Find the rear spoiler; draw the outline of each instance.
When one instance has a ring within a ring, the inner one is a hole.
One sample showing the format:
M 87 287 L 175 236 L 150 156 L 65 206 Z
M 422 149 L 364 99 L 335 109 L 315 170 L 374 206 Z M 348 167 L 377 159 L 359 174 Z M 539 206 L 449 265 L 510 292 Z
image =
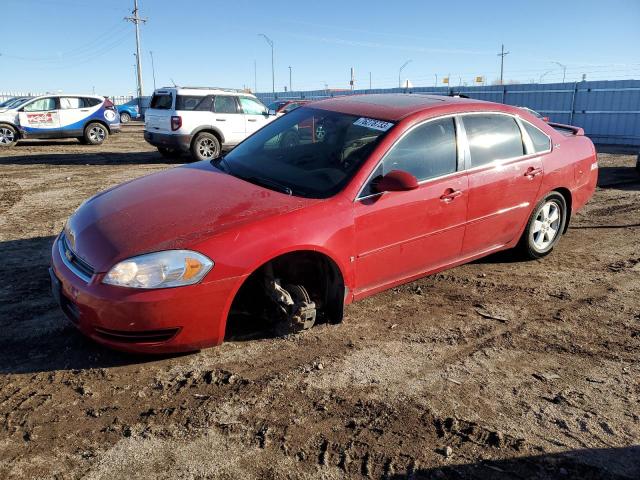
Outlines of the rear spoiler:
M 552 122 L 546 122 L 551 126 L 557 130 L 564 134 L 569 133 L 576 136 L 584 136 L 584 132 L 583 128 L 574 126 L 568 125 Z

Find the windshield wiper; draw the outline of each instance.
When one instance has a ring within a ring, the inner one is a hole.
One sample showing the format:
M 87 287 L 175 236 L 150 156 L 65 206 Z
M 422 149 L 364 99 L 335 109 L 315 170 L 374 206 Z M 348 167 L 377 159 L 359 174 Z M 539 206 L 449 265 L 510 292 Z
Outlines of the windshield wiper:
M 260 177 L 250 176 L 252 177 L 240 177 L 243 179 L 250 182 L 261 186 L 280 191 L 288 195 L 293 195 L 293 190 L 289 187 L 269 179 L 267 179 Z

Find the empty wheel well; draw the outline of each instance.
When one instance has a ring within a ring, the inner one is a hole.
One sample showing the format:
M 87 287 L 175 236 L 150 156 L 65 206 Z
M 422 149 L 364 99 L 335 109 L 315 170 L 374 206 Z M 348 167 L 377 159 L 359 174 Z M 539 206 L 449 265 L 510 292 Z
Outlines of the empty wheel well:
M 314 251 L 296 251 L 279 256 L 267 262 L 253 272 L 245 281 L 237 293 L 232 303 L 226 328 L 226 338 L 239 331 L 246 330 L 247 326 L 238 325 L 239 322 L 247 322 L 248 317 L 252 319 L 251 323 L 257 329 L 267 328 L 265 320 L 272 320 L 270 311 L 271 305 L 265 286 L 269 279 L 277 279 L 281 285 L 300 285 L 304 287 L 317 308 L 318 321 L 337 323 L 342 320 L 344 303 L 344 282 L 342 274 L 339 268 L 332 259 L 325 255 Z
M 567 207 L 567 217 L 564 228 L 563 235 L 568 229 L 571 217 L 572 198 L 571 193 L 568 189 L 563 187 L 559 187 L 554 190 L 559 193 L 564 197 Z

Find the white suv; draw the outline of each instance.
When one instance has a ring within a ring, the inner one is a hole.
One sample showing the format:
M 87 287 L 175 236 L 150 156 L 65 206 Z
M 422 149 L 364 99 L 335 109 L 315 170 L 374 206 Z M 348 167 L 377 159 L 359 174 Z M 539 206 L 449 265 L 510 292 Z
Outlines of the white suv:
M 271 112 L 253 95 L 236 90 L 194 87 L 171 87 L 156 90 L 146 111 L 144 137 L 147 142 L 157 147 L 163 156 L 170 156 L 189 151 L 195 160 L 211 159 L 219 156 L 222 149 L 234 146 L 275 118 L 275 112 Z

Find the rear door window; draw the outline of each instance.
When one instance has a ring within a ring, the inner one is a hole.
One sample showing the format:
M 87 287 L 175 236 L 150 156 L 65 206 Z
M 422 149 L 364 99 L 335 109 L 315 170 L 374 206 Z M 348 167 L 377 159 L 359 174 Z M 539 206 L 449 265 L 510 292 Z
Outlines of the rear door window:
M 64 110 L 71 109 L 76 109 L 85 108 L 85 102 L 83 98 L 73 97 L 61 97 L 60 100 L 60 108 Z
M 522 123 L 533 144 L 535 154 L 536 153 L 540 153 L 551 150 L 551 142 L 549 137 L 540 130 L 527 122 L 523 120 Z
M 150 108 L 155 109 L 160 109 L 167 110 L 171 109 L 173 101 L 173 97 L 171 93 L 157 93 L 153 95 L 151 102 Z
M 237 104 L 235 97 L 226 95 L 215 96 L 214 105 L 214 109 L 216 113 L 238 113 L 238 109 Z
M 508 115 L 490 114 L 473 114 L 462 116 L 470 149 L 471 167 L 477 167 L 498 160 L 513 158 L 525 155 L 521 131 L 514 118 Z

